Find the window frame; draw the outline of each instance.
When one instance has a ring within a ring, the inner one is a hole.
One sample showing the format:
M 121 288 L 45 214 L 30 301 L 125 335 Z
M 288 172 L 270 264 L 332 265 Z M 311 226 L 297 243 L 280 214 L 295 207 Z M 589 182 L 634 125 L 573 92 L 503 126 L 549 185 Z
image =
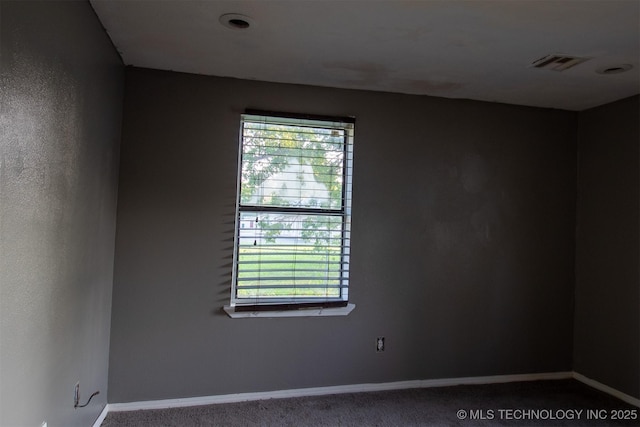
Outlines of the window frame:
M 355 306 L 349 303 L 349 264 L 351 253 L 351 246 L 350 242 L 353 168 L 353 149 L 355 134 L 355 119 L 351 117 L 343 117 L 308 115 L 255 110 L 247 110 L 241 115 L 238 150 L 238 166 L 233 253 L 231 295 L 230 304 L 223 309 L 232 317 L 275 317 L 309 315 L 317 316 L 328 315 L 348 315 Z M 249 297 L 238 297 L 238 273 L 241 230 L 248 230 L 241 225 L 242 214 L 246 212 L 260 212 L 287 213 L 306 215 L 317 215 L 340 216 L 341 222 L 339 285 L 334 287 L 340 290 L 338 297 L 327 297 L 291 296 L 280 298 L 259 296 Z M 242 195 L 245 135 L 244 133 L 245 123 L 266 123 L 299 126 L 321 129 L 339 129 L 344 131 L 342 167 L 342 183 L 341 206 L 337 208 L 299 207 L 270 206 L 259 203 L 242 203 Z

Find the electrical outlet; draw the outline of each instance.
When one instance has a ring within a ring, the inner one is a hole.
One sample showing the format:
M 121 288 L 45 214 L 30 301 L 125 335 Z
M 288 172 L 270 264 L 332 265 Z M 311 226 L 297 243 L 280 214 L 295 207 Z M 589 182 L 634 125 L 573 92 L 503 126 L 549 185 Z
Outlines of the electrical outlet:
M 74 407 L 76 407 L 79 405 L 80 395 L 80 384 L 81 383 L 77 382 L 74 388 Z
M 377 352 L 381 352 L 384 351 L 385 345 L 385 338 L 383 337 L 378 337 L 376 341 L 376 350 Z

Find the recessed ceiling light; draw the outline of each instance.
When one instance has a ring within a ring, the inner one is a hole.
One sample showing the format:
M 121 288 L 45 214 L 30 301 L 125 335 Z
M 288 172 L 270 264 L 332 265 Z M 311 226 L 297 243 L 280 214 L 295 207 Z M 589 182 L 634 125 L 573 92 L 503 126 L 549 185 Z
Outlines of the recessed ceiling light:
M 220 16 L 219 21 L 222 25 L 235 30 L 242 30 L 247 29 L 253 25 L 254 23 L 253 19 L 245 15 L 233 13 L 225 14 Z
M 612 74 L 616 74 L 625 72 L 630 70 L 634 67 L 630 64 L 620 64 L 622 65 L 618 65 L 602 67 L 595 71 L 599 74 L 606 74 L 604 75 Z

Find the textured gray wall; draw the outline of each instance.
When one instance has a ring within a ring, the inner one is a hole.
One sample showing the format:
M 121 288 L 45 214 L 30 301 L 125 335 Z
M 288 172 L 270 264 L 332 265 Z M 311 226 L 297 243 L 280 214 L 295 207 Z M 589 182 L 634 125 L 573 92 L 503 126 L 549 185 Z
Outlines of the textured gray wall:
M 639 207 L 640 201 L 640 97 L 636 96 L 601 107 L 582 112 L 579 117 L 579 181 L 578 192 L 575 330 L 574 367 L 575 371 L 640 399 L 640 273 L 639 269 L 640 249 Z
M 459 100 L 263 83 L 133 68 L 128 70 L 122 147 L 109 374 L 109 402 L 119 402 L 334 385 L 482 375 L 527 373 L 571 370 L 573 308 L 577 114 L 566 112 Z M 351 284 L 350 298 L 358 306 L 348 317 L 293 319 L 229 319 L 220 309 L 229 300 L 239 117 L 245 108 L 321 114 L 356 116 Z M 375 353 L 375 336 L 387 336 L 386 352 Z
M 2 138 L 0 153 L 0 426 L 39 426 L 46 420 L 50 426 L 90 426 L 106 403 L 117 184 L 117 176 L 124 70 L 116 52 L 87 2 L 13 2 L 1 1 Z M 84 409 L 73 409 L 73 387 L 80 380 L 82 398 L 86 399 L 95 390 L 102 392 Z

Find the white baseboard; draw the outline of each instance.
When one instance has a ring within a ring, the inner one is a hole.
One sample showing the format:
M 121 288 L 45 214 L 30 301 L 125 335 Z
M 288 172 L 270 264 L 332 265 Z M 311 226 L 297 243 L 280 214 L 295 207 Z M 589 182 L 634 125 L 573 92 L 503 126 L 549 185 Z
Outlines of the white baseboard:
M 110 412 L 173 408 L 248 401 L 271 399 L 350 393 L 380 391 L 403 389 L 453 386 L 458 385 L 484 384 L 544 380 L 567 379 L 574 378 L 573 372 L 556 372 L 548 373 L 470 377 L 424 380 L 417 380 L 382 383 L 346 385 L 260 392 L 231 394 L 178 399 L 172 399 L 108 404 L 108 411 Z
M 105 406 L 98 417 L 94 423 L 92 427 L 100 427 L 102 423 L 110 411 L 109 404 L 106 404 Z
M 635 406 L 640 407 L 640 399 L 633 397 L 611 387 L 589 378 L 577 372 L 573 372 L 573 378 L 593 388 L 600 390 L 630 404 Z

